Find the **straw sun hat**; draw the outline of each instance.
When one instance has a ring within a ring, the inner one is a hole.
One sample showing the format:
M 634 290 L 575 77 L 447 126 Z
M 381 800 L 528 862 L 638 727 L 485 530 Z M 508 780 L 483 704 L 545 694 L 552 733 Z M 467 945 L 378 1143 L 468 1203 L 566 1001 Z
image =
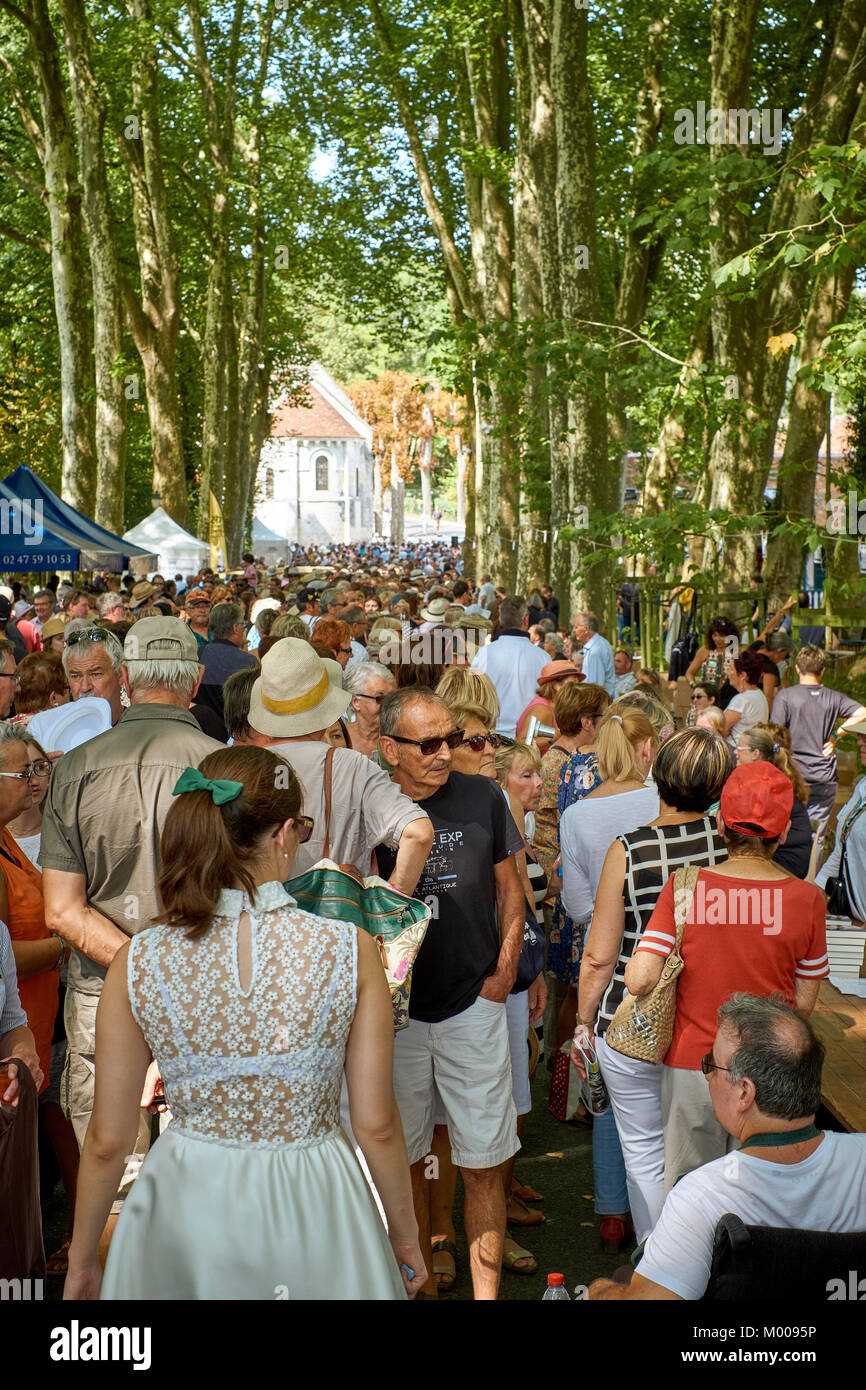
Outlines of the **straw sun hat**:
M 256 731 L 275 737 L 295 738 L 329 728 L 348 708 L 352 697 L 330 680 L 328 666 L 314 651 L 306 640 L 297 638 L 283 638 L 266 653 L 261 663 L 261 674 L 252 687 L 248 722 Z

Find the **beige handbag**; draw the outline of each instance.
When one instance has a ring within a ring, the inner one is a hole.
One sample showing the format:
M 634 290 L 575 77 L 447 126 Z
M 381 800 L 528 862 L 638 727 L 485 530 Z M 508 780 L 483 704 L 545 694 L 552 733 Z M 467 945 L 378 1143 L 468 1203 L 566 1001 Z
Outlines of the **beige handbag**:
M 661 975 L 655 987 L 646 995 L 634 996 L 627 994 L 620 1003 L 603 1037 L 606 1044 L 626 1056 L 646 1062 L 662 1063 L 671 1043 L 676 1013 L 677 979 L 684 966 L 680 951 L 685 924 L 690 911 L 700 870 L 695 865 L 676 870 L 674 878 L 674 890 L 676 934 L 674 947 L 664 963 Z

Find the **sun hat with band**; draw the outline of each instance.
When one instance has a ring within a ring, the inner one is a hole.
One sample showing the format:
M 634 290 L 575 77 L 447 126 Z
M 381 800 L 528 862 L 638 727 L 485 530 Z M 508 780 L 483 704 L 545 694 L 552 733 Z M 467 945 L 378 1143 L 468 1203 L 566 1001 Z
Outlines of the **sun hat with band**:
M 443 597 L 436 597 L 429 602 L 426 607 L 421 610 L 420 617 L 425 621 L 434 622 L 443 622 L 449 606 L 448 601 Z
M 142 581 L 134 585 L 131 595 L 131 607 L 134 609 L 145 603 L 149 598 L 157 593 L 155 586 L 146 581 Z
M 790 819 L 794 796 L 792 782 L 772 763 L 761 761 L 737 767 L 728 778 L 721 793 L 720 812 L 726 830 L 736 833 L 771 840 L 779 837 Z
M 295 738 L 329 728 L 350 707 L 351 695 L 330 681 L 328 666 L 314 651 L 310 643 L 303 639 L 287 637 L 279 640 L 265 655 L 261 663 L 261 674 L 252 686 L 248 722 L 255 731 L 275 737 Z

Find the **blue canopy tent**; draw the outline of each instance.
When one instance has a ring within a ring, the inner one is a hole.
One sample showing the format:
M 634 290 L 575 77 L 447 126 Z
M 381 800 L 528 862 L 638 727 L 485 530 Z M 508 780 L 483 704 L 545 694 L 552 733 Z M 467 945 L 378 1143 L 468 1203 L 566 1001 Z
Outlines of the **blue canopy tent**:
M 56 569 L 82 570 L 101 569 L 121 572 L 134 559 L 156 564 L 155 556 L 94 523 L 66 503 L 26 465 L 22 465 L 0 483 L 0 571 L 36 571 Z

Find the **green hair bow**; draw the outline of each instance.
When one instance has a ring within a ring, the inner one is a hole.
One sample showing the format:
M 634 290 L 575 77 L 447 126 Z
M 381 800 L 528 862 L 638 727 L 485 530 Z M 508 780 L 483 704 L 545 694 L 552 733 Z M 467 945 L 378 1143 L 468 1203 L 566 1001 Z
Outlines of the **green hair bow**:
M 214 803 L 218 806 L 237 798 L 243 790 L 245 784 L 231 779 L 210 779 L 203 775 L 198 769 L 189 767 L 182 774 L 173 789 L 173 795 L 178 795 L 188 791 L 204 790 L 210 792 Z

